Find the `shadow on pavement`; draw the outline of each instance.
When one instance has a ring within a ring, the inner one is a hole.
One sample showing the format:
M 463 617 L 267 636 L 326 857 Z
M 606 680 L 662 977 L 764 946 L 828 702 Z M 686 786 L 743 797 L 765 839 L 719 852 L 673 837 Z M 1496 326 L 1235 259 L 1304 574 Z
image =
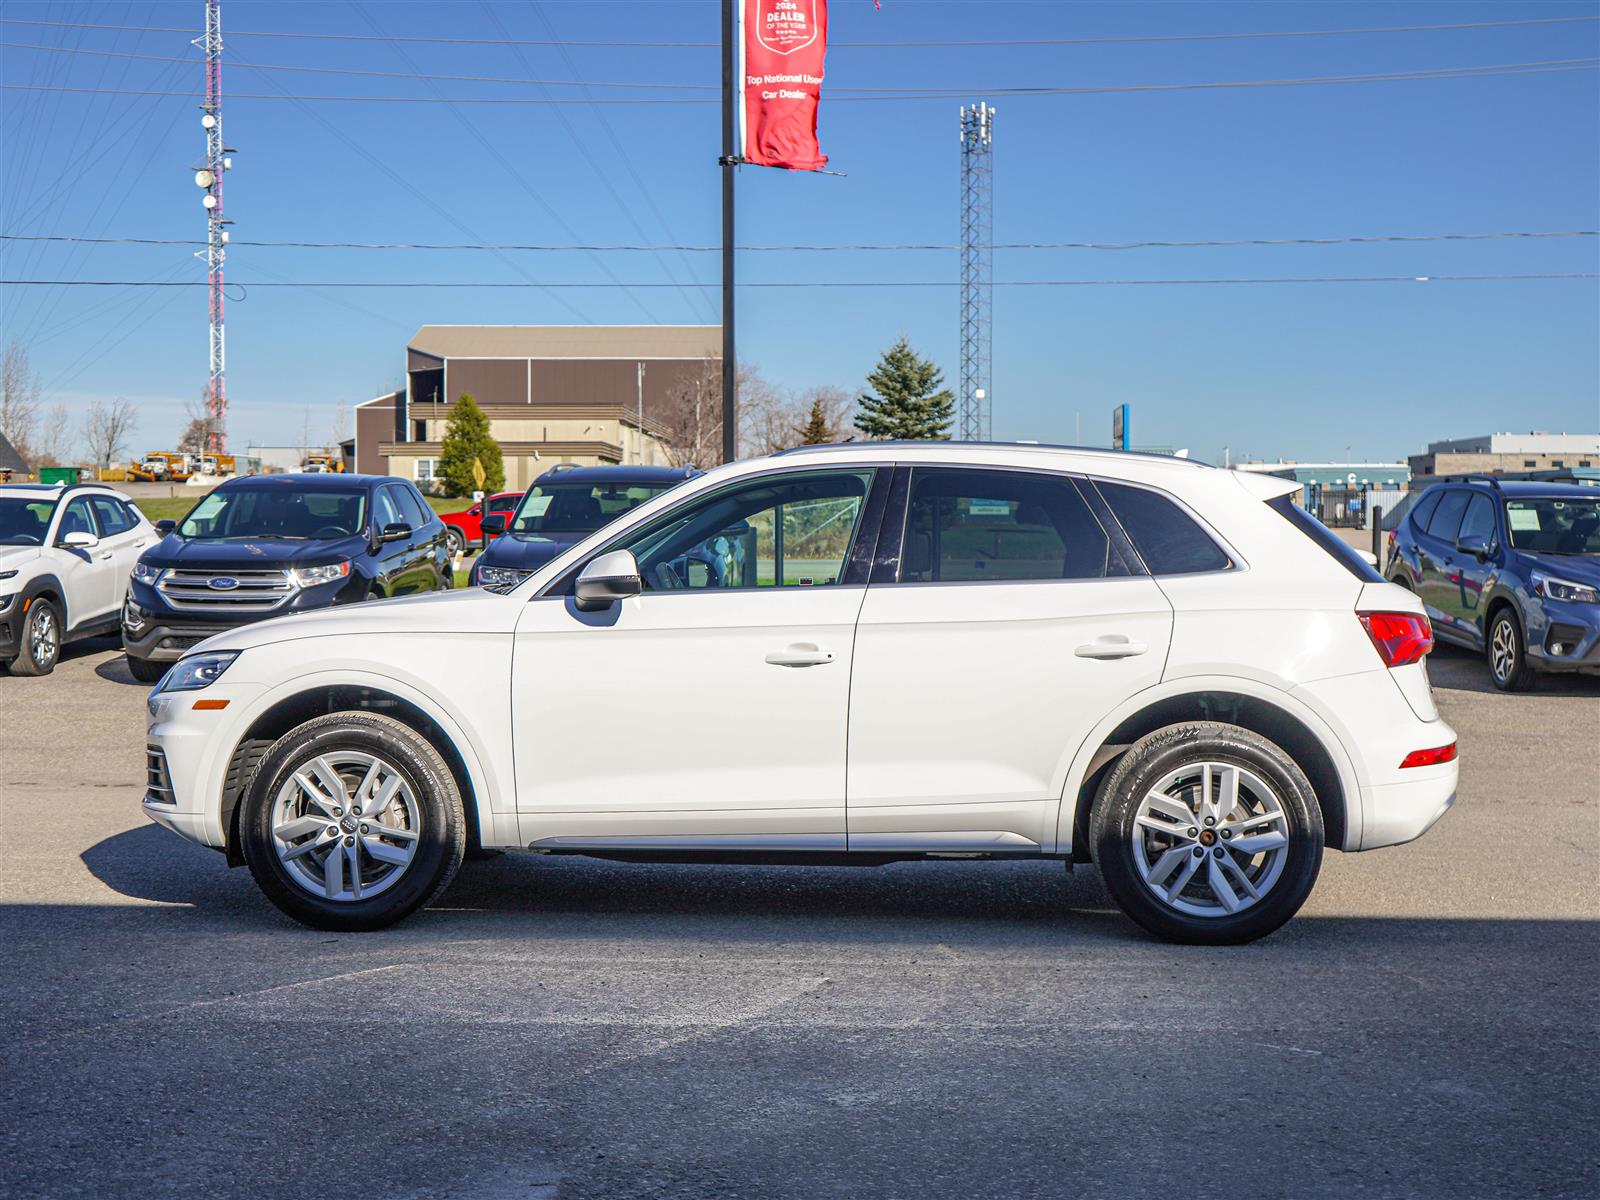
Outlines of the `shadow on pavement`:
M 1430 680 L 1435 688 L 1503 695 L 1493 684 L 1483 655 L 1439 642 L 1427 659 Z M 1571 673 L 1538 673 L 1531 691 L 1520 694 L 1561 699 L 1571 698 L 1592 699 L 1600 696 L 1600 676 Z
M 119 655 L 100 664 L 95 667 L 95 674 L 101 678 L 113 683 L 141 688 L 147 690 L 155 685 L 135 680 L 128 669 L 126 655 Z

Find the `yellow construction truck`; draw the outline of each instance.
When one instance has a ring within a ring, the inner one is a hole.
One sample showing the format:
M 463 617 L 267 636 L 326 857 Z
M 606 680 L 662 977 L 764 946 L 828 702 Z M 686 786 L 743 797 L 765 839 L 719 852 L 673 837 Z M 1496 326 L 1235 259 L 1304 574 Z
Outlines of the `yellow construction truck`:
M 149 452 L 127 472 L 129 480 L 144 482 L 184 482 L 195 472 L 196 467 L 188 454 L 173 452 Z
M 309 473 L 343 473 L 345 468 L 342 456 L 335 454 L 306 454 L 303 459 L 301 466 L 301 471 Z

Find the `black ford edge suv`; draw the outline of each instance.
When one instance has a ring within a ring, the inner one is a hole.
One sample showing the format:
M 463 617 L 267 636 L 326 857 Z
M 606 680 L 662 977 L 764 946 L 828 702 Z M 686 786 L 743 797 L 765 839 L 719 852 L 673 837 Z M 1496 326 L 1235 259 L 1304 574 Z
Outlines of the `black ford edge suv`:
M 226 481 L 199 501 L 182 520 L 156 523 L 163 539 L 144 553 L 134 565 L 122 614 L 122 639 L 131 673 L 142 682 L 156 682 L 188 648 L 210 636 L 239 625 L 309 609 L 452 587 L 453 575 L 445 527 L 409 481 L 376 476 L 297 474 L 247 477 Z

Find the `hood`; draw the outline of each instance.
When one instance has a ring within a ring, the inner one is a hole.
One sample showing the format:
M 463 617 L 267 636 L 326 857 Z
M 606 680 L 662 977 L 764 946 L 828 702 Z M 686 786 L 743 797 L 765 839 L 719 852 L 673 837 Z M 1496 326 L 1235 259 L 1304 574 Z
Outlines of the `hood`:
M 1574 582 L 1600 587 L 1600 555 L 1567 555 L 1518 551 L 1528 564 L 1544 573 Z
M 39 556 L 42 548 L 38 546 L 10 546 L 0 545 L 0 572 L 19 569 L 26 563 L 30 562 Z
M 367 552 L 370 547 L 366 538 L 359 536 L 328 540 L 182 538 L 172 533 L 141 555 L 141 560 L 152 566 L 221 571 L 272 567 L 317 565 L 343 558 L 355 558 Z
M 379 634 L 448 633 L 475 634 L 512 633 L 523 602 L 477 588 L 421 594 L 415 596 L 302 611 L 231 629 L 207 640 L 194 650 L 243 650 L 301 638 Z
M 594 531 L 570 531 L 551 535 L 506 533 L 495 538 L 481 556 L 479 562 L 483 565 L 520 569 L 535 570 L 549 562 L 559 554 L 589 536 Z

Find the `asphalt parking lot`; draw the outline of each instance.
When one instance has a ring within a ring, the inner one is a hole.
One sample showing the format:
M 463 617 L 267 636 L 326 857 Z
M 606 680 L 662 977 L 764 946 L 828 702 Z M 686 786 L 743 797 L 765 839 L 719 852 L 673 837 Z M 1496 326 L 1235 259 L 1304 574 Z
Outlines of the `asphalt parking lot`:
M 0 678 L 0 941 L 5 955 L 0 1196 L 686 1197 L 1001 1196 L 1592 1196 L 1600 1186 L 1597 987 L 1600 983 L 1600 680 L 1557 680 L 1524 697 L 1495 693 L 1479 660 L 1444 648 L 1431 661 L 1441 707 L 1462 738 L 1461 802 L 1431 834 L 1409 847 L 1326 859 L 1319 887 L 1298 920 L 1261 944 L 1222 951 L 1157 944 L 1112 909 L 1095 870 L 1043 864 L 900 865 L 876 870 L 642 866 L 510 856 L 468 864 L 440 906 L 385 934 L 342 936 L 300 929 L 268 906 L 246 874 L 142 820 L 144 697 L 107 641 L 72 647 L 52 678 Z

